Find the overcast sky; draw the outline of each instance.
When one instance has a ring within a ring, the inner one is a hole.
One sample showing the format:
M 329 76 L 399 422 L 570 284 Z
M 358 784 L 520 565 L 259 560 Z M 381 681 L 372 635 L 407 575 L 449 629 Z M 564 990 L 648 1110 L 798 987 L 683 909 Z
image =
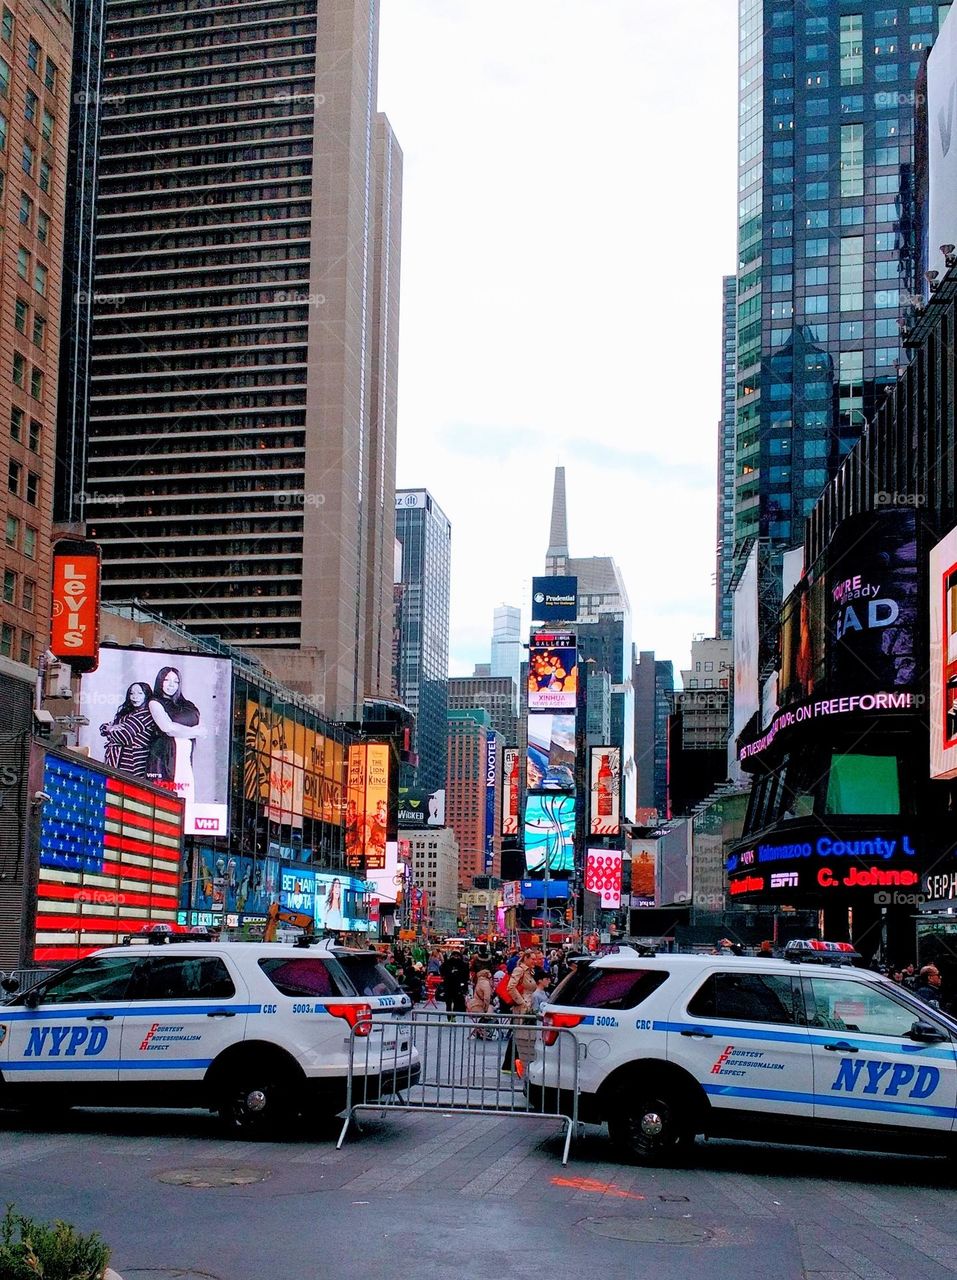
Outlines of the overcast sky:
M 613 555 L 622 569 L 631 600 L 635 643 L 684 666 L 693 634 L 713 635 L 717 424 L 720 408 L 721 277 L 735 266 L 736 0 L 687 0 L 682 5 L 647 0 L 382 0 L 379 106 L 389 115 L 404 153 L 398 485 L 428 488 L 452 522 L 451 674 L 469 674 L 475 662 L 488 661 L 493 607 L 502 602 L 520 605 L 527 621 L 532 575 L 543 571 L 554 466 L 566 466 L 571 555 Z

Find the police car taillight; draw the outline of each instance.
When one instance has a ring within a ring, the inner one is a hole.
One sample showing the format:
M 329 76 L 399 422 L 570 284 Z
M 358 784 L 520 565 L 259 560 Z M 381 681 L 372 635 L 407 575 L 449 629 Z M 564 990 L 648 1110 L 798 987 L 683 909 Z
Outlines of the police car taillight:
M 337 1017 L 344 1019 L 354 1031 L 356 1036 L 369 1036 L 372 1026 L 372 1007 L 364 1003 L 351 1003 L 335 1005 L 330 1004 L 326 1006 L 328 1012 Z
M 583 1020 L 584 1015 L 580 1015 L 560 1013 L 546 1013 L 543 1018 L 543 1026 L 542 1039 L 545 1046 L 553 1046 L 559 1037 L 559 1029 L 571 1029 L 578 1026 Z

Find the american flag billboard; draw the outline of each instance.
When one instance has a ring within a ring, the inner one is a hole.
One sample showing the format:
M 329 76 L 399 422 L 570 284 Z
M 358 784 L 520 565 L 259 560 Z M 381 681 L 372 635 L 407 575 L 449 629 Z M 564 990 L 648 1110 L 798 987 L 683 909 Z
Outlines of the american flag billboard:
M 99 947 L 119 943 L 125 934 L 138 931 L 152 923 L 176 923 L 179 892 L 185 804 L 167 792 L 106 774 L 83 763 L 48 754 L 45 759 L 43 789 L 51 798 L 44 803 L 39 835 L 39 874 L 34 957 L 36 961 L 71 961 Z

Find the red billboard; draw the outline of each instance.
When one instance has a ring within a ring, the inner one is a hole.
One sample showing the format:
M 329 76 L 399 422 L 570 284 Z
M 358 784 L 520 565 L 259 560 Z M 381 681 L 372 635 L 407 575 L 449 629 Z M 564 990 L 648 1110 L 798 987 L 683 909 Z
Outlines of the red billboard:
M 55 544 L 53 551 L 52 602 L 51 613 L 51 650 L 58 659 L 68 663 L 75 673 L 93 672 L 98 665 L 99 629 L 100 553 L 97 544 L 84 540 L 61 540 Z

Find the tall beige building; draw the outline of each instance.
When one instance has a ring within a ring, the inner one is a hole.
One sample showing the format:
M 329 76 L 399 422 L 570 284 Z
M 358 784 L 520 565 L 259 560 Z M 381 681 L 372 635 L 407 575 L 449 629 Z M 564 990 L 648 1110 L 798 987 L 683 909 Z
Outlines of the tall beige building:
M 0 285 L 0 519 L 3 529 L 0 605 L 0 656 L 31 668 L 47 645 L 49 634 L 54 455 L 62 273 L 63 220 L 66 180 L 72 33 L 69 7 L 7 0 L 0 7 Z
M 84 518 L 103 549 L 106 600 L 139 599 L 189 629 L 268 656 L 269 668 L 334 718 L 359 718 L 363 696 L 390 691 L 401 155 L 386 118 L 376 113 L 378 0 L 217 0 L 198 11 L 191 0 L 172 0 L 158 11 L 152 0 L 131 0 L 107 9 L 104 99 L 100 144 L 92 387 Z

